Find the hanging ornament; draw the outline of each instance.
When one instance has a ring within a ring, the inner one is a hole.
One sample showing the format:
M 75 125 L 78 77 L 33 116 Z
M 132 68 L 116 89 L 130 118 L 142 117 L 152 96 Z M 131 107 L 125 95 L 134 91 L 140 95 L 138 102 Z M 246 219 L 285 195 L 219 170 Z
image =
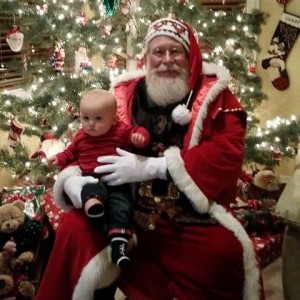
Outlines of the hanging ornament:
M 106 12 L 109 16 L 113 16 L 115 12 L 116 8 L 117 9 L 119 2 L 119 0 L 103 0 L 103 2 Z
M 11 29 L 7 32 L 6 40 L 12 51 L 17 52 L 21 51 L 21 50 L 23 46 L 24 34 L 20 31 L 20 27 L 16 26 L 18 25 L 13 25 Z
M 21 135 L 22 135 L 25 129 L 23 125 L 18 122 L 16 118 L 15 118 L 11 120 L 9 132 L 8 137 L 8 142 L 9 146 L 13 148 L 17 147 L 20 143 L 21 139 Z
M 254 63 L 250 64 L 248 66 L 248 71 L 253 74 L 257 73 L 256 72 L 256 67 Z
M 73 114 L 73 118 L 74 120 L 78 120 L 80 116 L 79 113 L 80 112 L 74 112 Z
M 248 207 L 256 210 L 260 209 L 261 205 L 260 201 L 255 199 L 251 199 L 247 201 Z
M 48 120 L 45 118 L 43 118 L 40 123 L 41 127 L 43 127 L 47 126 Z
M 177 0 L 177 3 L 181 4 L 185 4 L 185 0 Z
M 128 0 L 121 0 L 120 3 L 120 8 L 123 15 L 127 15 L 129 12 L 129 4 L 130 4 Z
M 90 60 L 87 55 L 87 50 L 84 46 L 80 46 L 75 52 L 75 73 L 78 73 L 83 70 L 87 71 L 91 71 L 92 69 L 92 68 Z
M 113 55 L 107 63 L 107 65 L 108 67 L 113 69 L 117 67 L 117 56 L 115 55 Z
M 87 15 L 83 12 L 79 12 L 77 16 L 75 21 L 78 25 L 82 26 L 86 25 L 86 24 L 88 20 Z
M 73 106 L 69 104 L 68 104 L 66 108 L 66 110 L 68 113 L 72 113 L 73 109 Z
M 70 117 L 71 118 L 74 120 L 77 120 L 79 117 L 79 113 L 75 111 L 73 106 L 69 104 L 69 105 L 66 106 L 66 111 L 67 113 Z
M 41 136 L 40 140 L 41 142 L 39 150 L 34 153 L 31 157 L 33 159 L 38 158 L 40 159 L 45 158 L 49 158 L 54 155 L 64 150 L 65 149 L 65 145 L 61 140 L 57 139 L 55 135 L 53 133 L 47 132 Z
M 272 160 L 276 161 L 277 162 L 281 161 L 281 154 L 282 154 L 280 150 L 272 150 L 271 153 Z
M 64 46 L 64 42 L 60 40 L 58 40 L 55 42 L 53 54 L 51 55 L 50 60 L 51 64 L 55 70 L 55 71 L 60 72 L 64 71 L 63 70 L 65 55 Z
M 102 37 L 104 38 L 108 36 L 108 34 L 109 36 L 112 29 L 112 25 L 110 24 L 106 24 L 105 21 L 101 20 L 97 20 L 99 21 L 96 21 L 96 25 L 98 29 L 99 27 L 99 32 L 101 36 Z
M 42 16 L 46 14 L 48 11 L 48 4 L 43 4 L 42 6 L 38 5 L 36 5 L 36 8 L 38 15 Z

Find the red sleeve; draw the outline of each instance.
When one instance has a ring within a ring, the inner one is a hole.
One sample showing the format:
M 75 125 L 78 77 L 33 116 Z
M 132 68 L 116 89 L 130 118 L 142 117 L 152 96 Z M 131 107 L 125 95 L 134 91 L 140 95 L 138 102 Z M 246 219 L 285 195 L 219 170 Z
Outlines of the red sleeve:
M 244 139 L 245 135 L 244 112 L 228 112 L 224 111 L 218 113 L 215 119 L 207 118 L 203 127 L 207 126 L 211 128 L 210 137 L 204 140 L 198 145 L 187 150 L 183 150 L 181 153 L 187 171 L 197 185 L 208 199 L 213 199 L 224 190 L 236 183 L 241 171 L 244 155 Z
M 61 169 L 65 168 L 66 166 L 73 165 L 75 161 L 77 165 L 78 155 L 78 151 L 76 145 L 76 144 L 78 140 L 81 135 L 80 131 L 79 131 L 74 138 L 74 139 L 70 145 L 62 152 L 57 154 L 58 162 Z
M 131 127 L 127 127 L 127 143 L 134 146 L 136 148 L 143 148 L 147 146 L 150 142 L 150 135 L 147 129 L 143 127 L 139 126 L 135 126 Z M 131 139 L 131 135 L 134 133 L 138 133 L 144 137 L 144 142 L 140 144 L 136 145 L 132 143 Z

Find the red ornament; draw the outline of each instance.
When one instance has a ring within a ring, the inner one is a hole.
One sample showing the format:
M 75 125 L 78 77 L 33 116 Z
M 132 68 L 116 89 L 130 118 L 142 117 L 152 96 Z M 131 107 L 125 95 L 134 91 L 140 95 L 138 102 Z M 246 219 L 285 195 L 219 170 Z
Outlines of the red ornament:
M 67 112 L 72 112 L 73 110 L 73 109 L 72 105 L 68 105 L 66 108 Z
M 273 150 L 271 153 L 272 159 L 275 161 L 280 161 L 281 159 L 281 151 L 279 150 Z
M 255 74 L 256 72 L 256 68 L 255 64 L 250 64 L 248 67 L 248 71 L 251 73 Z
M 108 61 L 107 66 L 110 68 L 116 68 L 117 66 L 117 58 L 118 57 L 114 56 Z
M 248 204 L 249 207 L 257 210 L 261 207 L 261 205 L 260 201 L 254 199 L 252 200 L 248 200 L 247 204 Z

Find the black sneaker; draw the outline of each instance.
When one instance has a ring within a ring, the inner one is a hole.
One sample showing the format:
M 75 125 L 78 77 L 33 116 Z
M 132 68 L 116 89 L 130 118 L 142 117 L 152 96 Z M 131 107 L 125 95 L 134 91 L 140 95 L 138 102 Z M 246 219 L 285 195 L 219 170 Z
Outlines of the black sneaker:
M 130 259 L 129 258 L 126 254 L 127 251 L 128 241 L 127 239 L 123 237 L 116 236 L 111 239 L 112 255 L 112 261 L 118 265 L 121 268 L 127 267 L 130 263 Z

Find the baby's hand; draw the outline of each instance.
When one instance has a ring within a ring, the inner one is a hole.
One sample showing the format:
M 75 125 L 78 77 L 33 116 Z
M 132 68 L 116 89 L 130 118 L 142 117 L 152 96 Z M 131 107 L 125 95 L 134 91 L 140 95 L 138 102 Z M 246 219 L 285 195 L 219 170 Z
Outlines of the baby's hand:
M 48 165 L 51 166 L 57 166 L 58 164 L 58 160 L 57 156 L 51 156 L 48 160 Z
M 131 136 L 131 140 L 134 145 L 138 145 L 143 144 L 145 140 L 144 136 L 138 133 L 133 133 Z

